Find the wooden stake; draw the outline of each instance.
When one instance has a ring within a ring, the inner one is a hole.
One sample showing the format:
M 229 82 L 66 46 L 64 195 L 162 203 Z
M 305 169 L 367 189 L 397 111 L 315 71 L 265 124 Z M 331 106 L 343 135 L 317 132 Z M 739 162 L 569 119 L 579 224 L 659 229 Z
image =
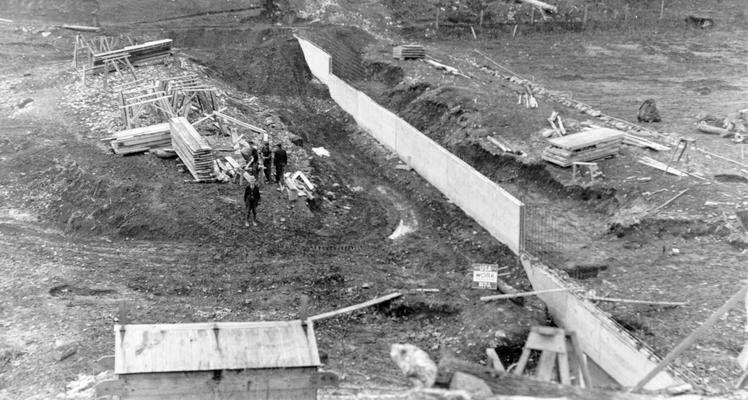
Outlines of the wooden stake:
M 510 299 L 518 297 L 524 297 L 533 296 L 539 294 L 569 291 L 569 288 L 558 288 L 556 289 L 551 289 L 535 291 L 527 292 L 522 292 L 514 294 L 504 294 L 500 295 L 484 296 L 480 297 L 480 300 L 484 301 L 488 301 L 506 299 Z
M 583 17 L 583 25 L 586 27 L 587 22 L 588 18 L 588 4 L 585 4 L 584 12 Z
M 748 284 L 744 284 L 742 288 L 725 302 L 722 306 L 711 314 L 702 324 L 680 343 L 651 371 L 639 382 L 631 390 L 632 392 L 640 390 L 653 378 L 700 337 L 704 333 L 714 325 L 720 317 L 730 309 L 748 293 Z
M 322 319 L 328 318 L 347 313 L 354 311 L 374 305 L 382 303 L 402 296 L 403 295 L 397 292 L 391 294 L 370 300 L 366 302 L 325 313 L 313 316 L 309 318 L 310 321 L 314 321 Z
M 439 26 L 440 13 L 440 9 L 437 5 L 436 15 L 435 26 L 435 28 L 438 34 Z
M 471 31 L 475 41 L 476 39 L 477 41 L 477 36 L 473 27 L 474 26 L 470 26 Z
M 665 0 L 661 0 L 661 4 L 660 11 L 659 19 L 662 20 L 664 16 L 665 2 Z
M 479 27 L 482 27 L 483 23 L 484 14 L 484 10 L 482 9 L 480 10 L 479 19 Z
M 680 306 L 684 306 L 688 304 L 687 302 L 678 302 L 656 301 L 650 301 L 627 299 L 611 298 L 607 298 L 592 296 L 586 296 L 585 298 L 592 301 L 611 302 L 619 303 L 636 304 L 653 305 L 670 306 L 675 307 Z

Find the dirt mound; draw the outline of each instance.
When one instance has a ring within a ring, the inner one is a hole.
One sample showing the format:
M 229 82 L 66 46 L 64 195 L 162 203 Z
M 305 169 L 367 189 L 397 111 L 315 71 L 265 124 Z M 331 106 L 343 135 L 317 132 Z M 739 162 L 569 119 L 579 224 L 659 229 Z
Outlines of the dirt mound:
M 324 49 L 332 58 L 332 72 L 337 76 L 348 81 L 356 81 L 367 78 L 367 72 L 361 56 L 366 48 L 373 40 L 372 36 L 360 29 L 352 27 L 327 26 L 301 32 L 300 35 L 310 41 Z
M 247 31 L 239 30 L 230 32 L 234 39 L 243 43 L 232 46 L 231 41 L 223 47 L 215 48 L 215 37 L 227 36 L 225 32 L 219 35 L 211 30 L 200 30 L 178 35 L 179 39 L 187 45 L 197 45 L 201 47 L 214 43 L 212 51 L 192 51 L 196 61 L 210 68 L 223 80 L 232 83 L 240 89 L 259 95 L 300 96 L 321 96 L 321 90 L 310 85 L 312 76 L 306 64 L 299 43 L 293 38 L 291 29 L 270 29 L 258 31 Z

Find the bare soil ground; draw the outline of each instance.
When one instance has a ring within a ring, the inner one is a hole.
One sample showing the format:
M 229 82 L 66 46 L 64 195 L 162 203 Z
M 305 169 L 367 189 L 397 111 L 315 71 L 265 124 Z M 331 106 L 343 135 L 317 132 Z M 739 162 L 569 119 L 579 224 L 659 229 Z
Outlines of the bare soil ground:
M 146 155 L 115 157 L 99 139 L 121 128 L 114 94 L 102 91 L 100 79 L 81 89 L 70 62 L 74 33 L 50 27 L 50 22 L 87 23 L 91 13 L 82 2 L 55 3 L 57 13 L 12 7 L 21 23 L 0 25 L 0 253 L 0 398 L 51 398 L 65 390 L 65 384 L 79 375 L 100 372 L 96 359 L 113 352 L 112 328 L 121 302 L 132 305 L 128 318 L 132 323 L 295 319 L 301 294 L 311 296 L 313 311 L 327 311 L 398 290 L 440 288 L 439 294 L 409 293 L 390 305 L 320 323 L 317 335 L 329 369 L 340 372 L 346 382 L 377 386 L 405 384 L 388 360 L 389 344 L 409 341 L 436 355 L 441 344 L 477 361 L 487 346 L 498 346 L 506 363 L 513 362 L 531 324 L 546 323 L 542 305 L 482 304 L 478 292 L 468 290 L 470 262 L 495 262 L 512 267 L 510 281 L 520 288 L 530 288 L 513 255 L 412 172 L 394 169 L 399 160 L 357 129 L 312 80 L 290 30 L 229 10 L 252 7 L 244 2 L 175 2 L 152 13 L 108 0 L 98 6 L 108 33 L 128 32 L 139 38 L 173 37 L 181 51 L 172 66 L 143 68 L 142 73 L 157 76 L 195 71 L 220 88 L 230 110 L 257 124 L 273 123 L 284 127 L 273 134 L 286 141 L 288 131 L 304 138 L 303 147 L 289 146 L 293 168 L 307 171 L 321 188 L 321 207 L 313 211 L 302 203 L 290 204 L 271 186 L 262 187 L 261 227 L 246 230 L 241 223 L 241 187 L 234 184 L 188 184 L 173 162 Z M 477 41 L 454 37 L 426 42 L 429 54 L 472 75 L 474 79 L 446 77 L 418 62 L 392 62 L 389 44 L 402 40 L 394 11 L 374 1 L 361 8 L 346 2 L 300 16 L 369 27 L 380 41 L 359 31 L 303 25 L 296 26 L 344 43 L 335 53 L 351 54 L 352 45 L 371 44 L 361 62 L 364 72 L 355 83 L 527 202 L 552 221 L 551 232 L 536 239 L 542 256 L 552 265 L 572 271 L 581 265 L 604 264 L 609 268 L 585 282 L 600 295 L 690 302 L 685 308 L 663 310 L 611 307 L 613 317 L 664 354 L 734 291 L 748 272 L 745 252 L 727 242 L 745 231 L 745 183 L 717 181 L 715 174 L 740 174 L 729 165 L 691 153 L 688 166 L 705 175 L 706 181 L 666 177 L 633 161 L 640 153 L 663 159 L 668 156 L 626 147 L 618 157 L 600 163 L 608 179 L 600 187 L 570 186 L 569 172 L 536 162 L 545 143 L 538 133 L 553 108 L 571 119 L 582 119 L 572 111 L 544 101 L 536 111 L 517 107 L 514 87 L 475 68 L 471 62 L 486 64 L 471 49 L 479 48 L 504 65 L 553 89 L 566 91 L 609 114 L 633 120 L 639 97 L 656 97 L 665 117 L 657 130 L 697 136 L 703 146 L 737 160 L 736 146 L 722 139 L 700 136 L 691 129 L 696 114 L 705 111 L 720 115 L 745 107 L 745 46 L 734 31 L 584 35 L 535 35 Z M 743 343 L 744 310 L 735 309 L 702 341 L 676 362 L 697 374 L 705 388 L 722 392 L 738 372 L 732 360 Z M 657 215 L 629 228 L 611 229 L 624 213 L 654 207 L 688 186 L 688 194 Z M 489 133 L 528 153 L 526 161 L 502 156 L 484 140 Z M 396 241 L 386 239 L 402 219 L 416 216 L 419 230 Z M 60 348 L 73 342 L 78 352 L 63 360 L 55 358 Z M 330 149 L 330 159 L 312 155 L 313 145 Z M 707 208 L 706 200 L 732 203 Z M 648 183 L 629 178 L 650 176 Z
M 74 34 L 37 23 L 2 26 L 3 90 L 6 94 L 0 106 L 2 141 L 0 157 L 2 268 L 2 360 L 0 395 L 9 399 L 53 397 L 78 375 L 100 372 L 95 360 L 113 351 L 112 329 L 120 303 L 130 304 L 129 323 L 295 319 L 301 294 L 312 297 L 312 312 L 328 311 L 399 290 L 407 296 L 384 307 L 319 323 L 319 346 L 327 357 L 327 367 L 342 374 L 345 382 L 403 384 L 404 380 L 388 365 L 389 344 L 408 340 L 436 354 L 440 344 L 477 359 L 487 343 L 505 349 L 506 361 L 513 360 L 531 325 L 545 322 L 544 310 L 537 304 L 529 310 L 510 303 L 500 308 L 478 302 L 479 293 L 468 291 L 470 261 L 510 263 L 518 280 L 521 276 L 510 253 L 412 172 L 394 169 L 398 161 L 351 125 L 350 121 L 314 83 L 288 30 L 270 30 L 267 25 L 233 31 L 248 44 L 207 52 L 207 43 L 180 54 L 172 65 L 138 68 L 139 73 L 155 77 L 195 71 L 222 89 L 220 96 L 231 109 L 253 123 L 286 127 L 272 133 L 285 142 L 289 131 L 304 138 L 304 147 L 288 145 L 292 168 L 306 171 L 320 188 L 320 206 L 313 211 L 302 202 L 291 204 L 272 186 L 263 186 L 259 228 L 245 229 L 242 224 L 241 187 L 235 184 L 191 184 L 174 162 L 147 155 L 115 156 L 100 139 L 121 128 L 115 93 L 103 91 L 100 77 L 81 87 L 69 60 Z M 395 241 L 386 239 L 401 221 L 416 218 L 419 230 Z M 214 33 L 200 29 L 177 38 L 177 46 L 186 46 Z M 308 149 L 324 145 L 332 154 L 330 158 L 315 157 Z M 58 361 L 59 350 L 72 346 L 78 350 L 72 356 Z M 435 295 L 408 291 L 417 288 L 439 288 Z M 250 74 L 241 73 L 241 66 L 252 66 Z M 227 83 L 235 80 L 241 91 Z

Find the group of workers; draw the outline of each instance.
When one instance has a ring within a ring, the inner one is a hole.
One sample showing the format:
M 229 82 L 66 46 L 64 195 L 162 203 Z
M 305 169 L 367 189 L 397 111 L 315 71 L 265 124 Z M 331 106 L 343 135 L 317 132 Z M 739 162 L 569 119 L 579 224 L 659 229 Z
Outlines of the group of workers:
M 275 145 L 275 150 L 271 150 L 270 145 L 268 141 L 264 141 L 262 148 L 258 150 L 254 145 L 251 141 L 241 149 L 241 153 L 246 163 L 244 168 L 249 174 L 248 184 L 244 193 L 244 202 L 246 207 L 245 226 L 248 227 L 250 222 L 250 216 L 253 225 L 257 226 L 257 208 L 260 202 L 260 194 L 258 182 L 260 171 L 262 169 L 266 185 L 268 183 L 277 182 L 280 190 L 283 186 L 284 170 L 288 161 L 286 152 L 280 143 Z M 275 166 L 275 178 L 273 181 L 271 168 Z

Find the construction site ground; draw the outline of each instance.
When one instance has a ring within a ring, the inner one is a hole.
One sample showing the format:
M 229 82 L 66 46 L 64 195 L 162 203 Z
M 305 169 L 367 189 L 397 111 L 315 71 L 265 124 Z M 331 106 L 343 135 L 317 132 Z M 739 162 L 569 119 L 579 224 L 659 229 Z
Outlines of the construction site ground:
M 552 167 L 538 158 L 546 142 L 540 133 L 553 109 L 573 124 L 589 118 L 539 97 L 540 107 L 532 110 L 517 104 L 518 88 L 475 67 L 496 67 L 473 51 L 478 48 L 507 69 L 633 123 L 641 99 L 656 97 L 664 121 L 650 127 L 671 137 L 692 136 L 700 147 L 745 164 L 739 144 L 695 132 L 697 113 L 725 116 L 745 107 L 747 47 L 740 27 L 665 32 L 543 33 L 485 38 L 457 35 L 439 39 L 399 35 L 392 22 L 399 10 L 372 1 L 360 9 L 346 3 L 320 17 L 339 24 L 346 17 L 364 29 L 373 21 L 390 21 L 371 31 L 296 21 L 294 26 L 278 25 L 254 15 L 252 6 L 229 4 L 226 12 L 203 1 L 182 9 L 170 4 L 155 14 L 123 6 L 128 2 L 100 2 L 99 15 L 109 34 L 127 33 L 138 39 L 172 37 L 178 49 L 173 62 L 136 69 L 143 76 L 162 77 L 191 72 L 216 85 L 231 113 L 270 130 L 272 140 L 282 141 L 290 151 L 290 170 L 303 170 L 319 187 L 320 199 L 313 204 L 290 203 L 271 185 L 263 185 L 258 227 L 243 227 L 242 186 L 234 183 L 194 184 L 173 162 L 149 155 L 116 156 L 101 139 L 123 128 L 115 92 L 104 91 L 100 76 L 83 85 L 70 63 L 75 33 L 52 25 L 89 17 L 90 10 L 70 0 L 69 14 L 19 14 L 13 23 L 0 25 L 0 398 L 54 398 L 81 374 L 94 375 L 104 370 L 96 360 L 113 353 L 114 327 L 125 304 L 127 323 L 276 320 L 297 318 L 302 294 L 311 297 L 311 314 L 327 311 L 400 290 L 405 296 L 384 306 L 320 322 L 316 331 L 327 369 L 339 372 L 345 384 L 376 387 L 407 384 L 388 358 L 391 343 L 412 342 L 436 357 L 447 348 L 470 360 L 483 360 L 485 347 L 497 347 L 505 364 L 515 363 L 531 325 L 549 323 L 541 302 L 531 299 L 523 308 L 511 302 L 485 303 L 478 300 L 486 291 L 470 290 L 472 262 L 489 262 L 510 267 L 508 281 L 520 289 L 531 289 L 514 255 L 412 171 L 394 168 L 401 161 L 359 129 L 310 75 L 292 32 L 308 36 L 348 63 L 353 83 L 523 200 L 544 230 L 534 230 L 532 252 L 552 266 L 573 272 L 581 266 L 603 265 L 608 268 L 580 282 L 599 296 L 688 302 L 683 308 L 661 308 L 600 304 L 619 323 L 664 355 L 739 288 L 748 275 L 745 232 L 748 221 L 748 176 L 734 165 L 693 150 L 679 167 L 703 176 L 678 178 L 635 162 L 643 154 L 666 162 L 670 154 L 625 146 L 617 157 L 599 162 L 607 179 L 590 187 L 570 183 L 570 170 Z M 674 364 L 693 373 L 699 387 L 713 393 L 726 391 L 741 372 L 733 360 L 744 344 L 745 309 L 735 308 Z M 390 45 L 403 41 L 421 41 L 431 57 L 460 70 L 470 78 L 446 75 L 419 61 L 392 61 Z M 505 156 L 485 138 L 491 135 L 528 156 Z M 644 215 L 688 187 L 688 192 L 655 215 Z M 401 238 L 387 239 L 402 221 L 415 231 Z M 332 156 L 322 158 L 310 150 L 322 145 Z M 303 138 L 303 146 L 290 145 L 289 132 Z M 73 346 L 76 352 L 60 361 L 61 350 Z M 425 288 L 438 288 L 438 293 L 418 292 Z

